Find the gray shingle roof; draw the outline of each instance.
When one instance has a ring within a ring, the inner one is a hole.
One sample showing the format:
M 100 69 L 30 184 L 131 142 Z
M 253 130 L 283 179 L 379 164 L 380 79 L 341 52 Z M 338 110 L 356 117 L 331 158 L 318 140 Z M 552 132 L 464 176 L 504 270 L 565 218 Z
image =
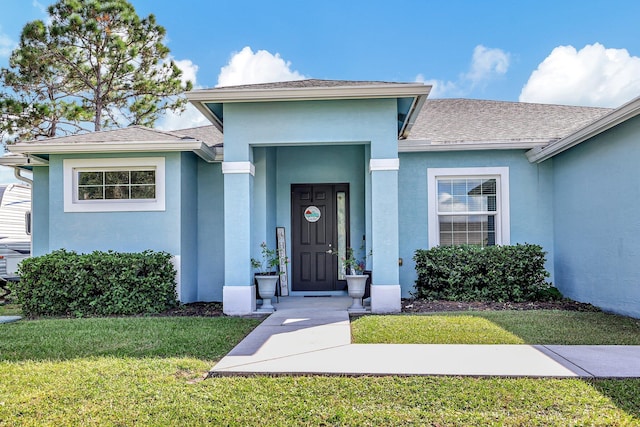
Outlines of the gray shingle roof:
M 306 79 L 300 80 L 267 83 L 216 87 L 209 90 L 242 89 L 252 90 L 263 89 L 279 89 L 312 88 L 335 87 L 373 86 L 382 85 L 399 85 L 416 84 L 414 83 L 406 83 L 375 81 L 359 81 L 337 80 Z
M 433 143 L 533 141 L 550 141 L 559 139 L 598 119 L 613 110 L 606 108 L 582 107 L 559 105 L 465 99 L 427 99 L 407 139 L 429 141 Z
M 216 145 L 222 143 L 222 135 L 213 125 L 174 131 L 163 131 L 142 126 L 132 126 L 124 128 L 106 130 L 81 134 L 24 142 L 24 144 L 35 143 L 39 144 L 46 143 L 56 144 L 117 143 L 153 141 L 162 142 L 179 142 L 181 141 L 190 142 L 194 139 L 201 141 L 210 146 Z
M 223 142 L 223 135 L 215 126 L 211 125 L 197 127 L 170 131 L 172 134 L 176 134 L 193 138 L 204 142 L 210 146 L 221 145 Z
M 613 109 L 511 102 L 464 99 L 433 99 L 426 101 L 407 139 L 427 141 L 434 143 L 453 143 L 470 142 L 474 143 L 522 141 L 547 142 L 558 140 L 595 121 Z M 139 126 L 54 138 L 31 142 L 35 143 L 68 144 L 81 143 L 158 142 L 191 142 L 195 139 L 211 146 L 222 145 L 223 135 L 214 125 L 200 127 L 169 131 L 162 131 Z M 313 80 L 303 80 L 298 82 L 270 83 L 264 85 L 297 84 L 327 85 L 325 84 L 346 85 L 371 84 L 376 82 L 364 82 Z M 250 85 L 254 88 L 262 85 Z

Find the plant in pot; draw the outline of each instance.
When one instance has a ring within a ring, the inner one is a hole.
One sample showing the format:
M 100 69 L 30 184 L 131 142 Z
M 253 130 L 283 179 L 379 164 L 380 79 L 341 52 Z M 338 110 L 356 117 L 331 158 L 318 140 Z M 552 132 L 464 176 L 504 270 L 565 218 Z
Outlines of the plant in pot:
M 364 312 L 365 309 L 362 303 L 362 299 L 365 293 L 366 283 L 369 277 L 363 273 L 366 266 L 365 261 L 366 256 L 361 259 L 357 259 L 352 248 L 346 247 L 345 255 L 340 258 L 343 266 L 347 283 L 348 294 L 353 300 L 352 304 L 347 310 L 351 312 Z M 335 255 L 339 256 L 338 252 L 334 250 L 330 252 Z
M 271 300 L 275 294 L 276 286 L 279 276 L 277 270 L 280 264 L 278 249 L 269 249 L 265 241 L 260 244 L 262 257 L 261 259 L 251 258 L 251 267 L 257 271 L 255 278 L 258 284 L 258 292 L 263 301 L 262 308 L 258 311 L 269 312 L 273 312 L 275 309 L 271 303 Z M 288 263 L 287 259 L 284 263 Z

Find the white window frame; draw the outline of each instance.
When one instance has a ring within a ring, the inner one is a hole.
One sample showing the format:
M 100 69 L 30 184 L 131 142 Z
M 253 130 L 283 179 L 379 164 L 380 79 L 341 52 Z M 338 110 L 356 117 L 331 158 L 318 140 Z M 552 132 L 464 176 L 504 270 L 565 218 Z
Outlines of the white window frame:
M 84 159 L 64 159 L 63 161 L 64 212 L 120 212 L 143 211 L 165 211 L 165 157 L 142 157 L 140 158 L 106 158 Z M 134 199 L 112 200 L 77 200 L 78 173 L 82 172 L 109 169 L 134 170 L 140 168 L 153 168 L 155 172 L 156 199 L 138 200 Z
M 475 179 L 480 178 L 496 178 L 497 213 L 496 214 L 496 245 L 510 245 L 510 222 L 509 179 L 509 167 L 475 167 L 473 168 L 427 168 L 428 216 L 428 232 L 429 248 L 439 246 L 440 242 L 439 222 L 437 210 L 438 204 L 437 183 L 437 179 L 442 178 L 471 178 Z

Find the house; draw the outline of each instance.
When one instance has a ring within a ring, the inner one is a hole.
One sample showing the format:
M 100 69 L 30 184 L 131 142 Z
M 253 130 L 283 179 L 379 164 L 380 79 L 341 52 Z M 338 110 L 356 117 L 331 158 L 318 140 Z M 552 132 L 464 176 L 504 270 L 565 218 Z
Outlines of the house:
M 456 99 L 427 99 L 431 87 L 415 83 L 304 80 L 191 91 L 185 95 L 213 125 L 170 132 L 136 127 L 13 144 L 9 151 L 22 156 L 23 163 L 14 167 L 33 169 L 33 251 L 36 256 L 60 248 L 85 252 L 95 250 L 141 251 L 149 248 L 172 253 L 178 272 L 178 294 L 181 301 L 223 301 L 225 313 L 239 316 L 256 310 L 256 296 L 249 259 L 259 255 L 261 241 L 275 248 L 277 227 L 282 227 L 290 263 L 287 270 L 288 295 L 343 295 L 345 284 L 336 258 L 327 251 L 352 247 L 361 256 L 371 253 L 366 265 L 372 273 L 371 304 L 372 312 L 398 312 L 401 298 L 410 296 L 416 276 L 412 259 L 415 249 L 453 243 L 496 244 L 535 243 L 546 249 L 552 280 L 566 296 L 640 318 L 640 253 L 638 208 L 640 192 L 635 166 L 640 159 L 640 98 L 614 109 Z

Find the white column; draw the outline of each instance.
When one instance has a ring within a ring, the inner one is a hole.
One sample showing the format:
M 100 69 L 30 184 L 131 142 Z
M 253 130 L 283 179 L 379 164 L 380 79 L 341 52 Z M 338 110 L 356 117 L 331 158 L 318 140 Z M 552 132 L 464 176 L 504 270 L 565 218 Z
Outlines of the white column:
M 247 315 L 253 313 L 256 309 L 255 288 L 250 266 L 251 250 L 251 229 L 253 178 L 255 171 L 254 165 L 248 161 L 222 162 L 222 170 L 224 177 L 224 243 L 225 247 L 223 301 L 223 312 L 228 315 Z
M 371 175 L 371 217 L 373 282 L 371 288 L 371 308 L 373 313 L 392 313 L 401 311 L 401 291 L 399 281 L 399 270 L 398 259 L 399 255 L 398 200 L 398 181 L 399 159 L 394 157 L 389 159 L 371 159 L 369 168 Z

